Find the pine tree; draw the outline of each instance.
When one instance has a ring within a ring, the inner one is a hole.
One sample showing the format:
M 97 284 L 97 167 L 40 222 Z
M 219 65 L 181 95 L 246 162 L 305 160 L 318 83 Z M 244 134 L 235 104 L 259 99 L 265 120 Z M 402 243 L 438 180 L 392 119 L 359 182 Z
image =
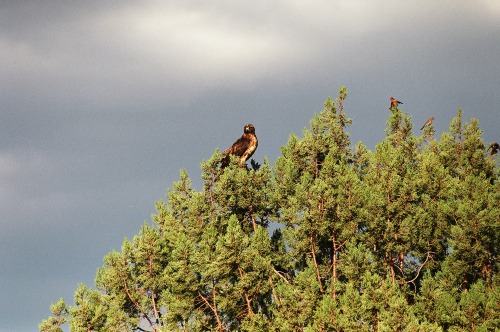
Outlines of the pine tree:
M 62 298 L 57 302 L 52 304 L 50 308 L 51 312 L 53 316 L 50 317 L 42 321 L 39 325 L 39 330 L 42 332 L 63 332 L 61 326 L 65 324 L 67 320 L 67 316 L 68 312 L 66 304 Z
M 70 322 L 71 331 L 80 332 L 103 330 L 106 322 L 107 306 L 106 296 L 97 291 L 92 289 L 88 289 L 85 285 L 81 284 L 76 291 L 74 297 L 75 306 L 71 307 L 69 311 L 70 317 L 71 317 Z
M 60 331 L 67 321 L 72 331 L 391 331 L 493 331 L 500 323 L 499 304 L 500 197 L 499 170 L 495 159 L 486 152 L 477 120 L 463 123 L 461 109 L 450 125 L 450 131 L 435 139 L 433 126 L 426 127 L 420 137 L 413 134 L 411 117 L 396 105 L 391 107 L 384 138 L 371 153 L 361 142 L 352 147 L 347 130 L 351 123 L 344 108 L 347 91 L 341 86 L 337 100 L 327 99 L 321 112 L 315 115 L 301 137 L 292 134 L 275 164 L 250 162 L 250 167 L 240 167 L 236 157 L 223 170 L 219 167 L 221 156 L 218 150 L 201 164 L 203 185 L 200 191 L 195 190 L 187 173 L 181 170 L 179 179 L 167 193 L 167 200 L 157 202 L 151 224 L 146 222 L 132 240 L 125 239 L 121 250 L 109 252 L 97 273 L 95 290 L 81 284 L 75 292 L 74 304 L 68 308 L 62 299 L 51 307 L 52 315 L 38 326 L 41 331 Z

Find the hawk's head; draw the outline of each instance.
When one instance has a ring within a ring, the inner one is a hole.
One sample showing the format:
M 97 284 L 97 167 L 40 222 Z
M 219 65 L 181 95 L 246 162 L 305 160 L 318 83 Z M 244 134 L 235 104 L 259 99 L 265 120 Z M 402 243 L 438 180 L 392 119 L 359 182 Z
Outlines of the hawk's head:
M 248 124 L 244 126 L 244 133 L 247 134 L 255 134 L 255 129 L 253 125 L 252 124 Z

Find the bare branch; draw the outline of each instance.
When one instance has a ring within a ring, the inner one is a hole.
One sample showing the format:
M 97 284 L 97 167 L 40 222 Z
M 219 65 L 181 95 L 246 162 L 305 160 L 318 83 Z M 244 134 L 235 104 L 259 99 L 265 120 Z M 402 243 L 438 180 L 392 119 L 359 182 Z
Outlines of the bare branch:
M 406 281 L 406 283 L 412 283 L 416 280 L 418 279 L 420 272 L 423 267 L 429 260 L 429 259 L 433 259 L 432 258 L 430 250 L 429 252 L 427 252 L 425 261 L 423 262 L 417 271 L 417 273 L 415 277 L 411 280 L 410 281 Z
M 289 285 L 291 285 L 291 284 L 280 272 L 273 268 L 273 270 L 275 273 L 276 274 L 283 280 L 284 280 L 285 283 Z

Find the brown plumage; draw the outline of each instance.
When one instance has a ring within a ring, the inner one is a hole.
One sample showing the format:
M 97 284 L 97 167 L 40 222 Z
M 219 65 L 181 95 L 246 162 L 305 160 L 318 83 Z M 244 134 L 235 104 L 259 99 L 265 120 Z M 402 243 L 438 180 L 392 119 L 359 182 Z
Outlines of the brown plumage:
M 390 109 L 395 106 L 396 106 L 397 108 L 398 104 L 403 104 L 403 103 L 399 101 L 392 97 L 390 97 L 391 104 L 389 109 Z
M 426 127 L 430 126 L 435 118 L 434 117 L 433 115 L 432 117 L 427 120 L 424 124 L 420 130 L 422 130 Z
M 490 150 L 490 155 L 495 155 L 500 150 L 500 146 L 497 142 L 493 142 L 489 145 L 488 150 L 489 152 Z
M 225 150 L 222 154 L 223 158 L 221 164 L 222 169 L 230 164 L 230 155 L 238 156 L 240 159 L 240 165 L 243 167 L 248 159 L 253 155 L 258 146 L 258 140 L 255 134 L 255 129 L 252 124 L 248 124 L 244 126 L 244 132 L 242 136 L 229 148 Z

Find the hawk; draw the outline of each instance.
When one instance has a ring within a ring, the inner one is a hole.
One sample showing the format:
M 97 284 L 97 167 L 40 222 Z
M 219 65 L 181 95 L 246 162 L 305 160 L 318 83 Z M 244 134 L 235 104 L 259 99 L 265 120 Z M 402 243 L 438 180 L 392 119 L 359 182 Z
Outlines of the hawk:
M 392 97 L 390 97 L 391 104 L 389 109 L 390 109 L 395 106 L 396 106 L 397 108 L 398 104 L 403 104 L 403 103 L 399 101 Z
M 421 128 L 420 130 L 422 130 L 426 127 L 430 126 L 432 123 L 434 119 L 434 116 L 433 116 L 427 120 Z
M 221 167 L 223 168 L 229 165 L 230 161 L 230 155 L 238 156 L 240 159 L 240 167 L 246 165 L 246 161 L 253 155 L 258 146 L 258 140 L 255 134 L 255 129 L 252 124 L 248 124 L 244 126 L 244 133 L 237 141 L 233 143 L 231 147 L 222 152 L 223 159 L 222 157 Z

